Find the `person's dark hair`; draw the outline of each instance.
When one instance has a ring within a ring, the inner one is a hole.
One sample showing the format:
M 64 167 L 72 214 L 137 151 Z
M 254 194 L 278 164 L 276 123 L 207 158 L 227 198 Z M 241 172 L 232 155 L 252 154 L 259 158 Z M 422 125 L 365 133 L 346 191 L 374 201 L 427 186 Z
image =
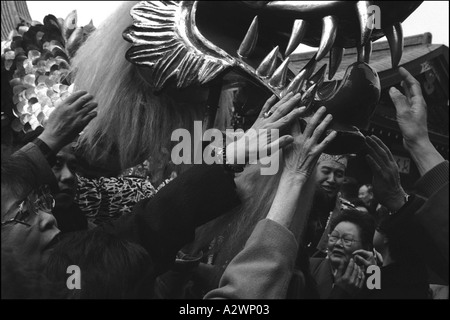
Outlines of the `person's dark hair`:
M 81 290 L 74 289 L 68 292 L 68 298 L 95 299 L 119 299 L 142 298 L 151 298 L 151 291 L 153 287 L 153 268 L 148 253 L 140 246 L 117 237 L 100 230 L 92 230 L 69 234 L 59 243 L 55 247 L 53 252 L 49 259 L 46 270 L 47 277 L 60 284 L 61 288 L 66 287 L 66 282 L 69 276 L 66 269 L 72 265 L 79 266 L 81 273 Z
M 341 196 L 342 197 L 347 200 L 353 202 L 355 198 L 356 200 L 358 197 L 358 184 L 355 178 L 351 177 L 345 177 L 343 182 L 340 188 Z
M 45 276 L 37 270 L 24 258 L 14 254 L 14 248 L 5 244 L 2 244 L 1 249 L 1 295 L 2 299 L 59 299 L 64 297 L 62 291 L 57 289 Z
M 372 250 L 373 246 L 373 238 L 375 230 L 375 222 L 373 217 L 369 214 L 361 212 L 355 209 L 344 209 L 337 217 L 330 222 L 330 231 L 333 231 L 338 224 L 342 222 L 349 222 L 355 224 L 359 228 L 361 237 L 361 241 L 363 246 L 366 250 Z
M 39 187 L 38 174 L 38 166 L 28 156 L 22 153 L 15 153 L 6 159 L 2 159 L 1 168 L 1 188 L 6 188 L 11 192 L 13 196 L 19 199 L 25 198 L 33 189 L 37 189 Z
M 392 259 L 397 262 L 401 262 L 409 264 L 416 264 L 422 260 L 419 253 L 415 251 L 414 246 L 410 246 L 410 241 L 405 237 L 404 233 L 397 230 L 393 230 L 389 227 L 392 222 L 392 217 L 388 214 L 384 214 L 378 218 L 377 227 L 377 231 L 381 233 L 387 237 L 388 241 L 389 253 Z M 423 234 L 423 230 L 415 224 L 406 220 L 403 226 L 405 230 L 410 230 L 409 234 Z

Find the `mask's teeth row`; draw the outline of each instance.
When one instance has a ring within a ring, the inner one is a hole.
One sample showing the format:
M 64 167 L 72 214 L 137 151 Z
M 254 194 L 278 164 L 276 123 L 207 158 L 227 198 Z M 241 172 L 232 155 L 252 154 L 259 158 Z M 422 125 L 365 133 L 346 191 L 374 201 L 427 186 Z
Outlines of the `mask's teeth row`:
M 312 58 L 302 69 L 291 81 L 288 86 L 283 92 L 281 96 L 284 96 L 289 93 L 292 92 L 295 94 L 301 91 L 306 80 L 311 76 L 315 69 L 317 63 L 315 54 Z
M 338 69 L 341 63 L 342 59 L 345 49 L 340 47 L 333 47 L 330 52 L 329 61 L 329 68 L 328 79 L 331 80 L 334 76 Z
M 298 46 L 303 38 L 307 29 L 307 22 L 304 20 L 297 19 L 299 20 L 295 20 L 293 26 L 290 38 L 285 52 L 285 56 L 289 56 Z
M 333 45 L 336 37 L 337 31 L 337 21 L 336 17 L 332 16 L 327 16 L 322 19 L 322 34 L 320 43 L 316 58 L 317 61 L 320 61 L 329 52 Z
M 281 89 L 285 87 L 286 83 L 288 67 L 290 61 L 290 57 L 288 57 L 277 69 L 274 73 L 269 82 L 269 85 L 274 88 Z
M 333 47 L 337 33 L 337 18 L 331 15 L 322 18 L 322 32 L 320 44 L 317 53 L 291 81 L 286 88 L 280 95 L 283 96 L 290 92 L 296 93 L 301 92 L 306 81 L 309 80 L 313 85 L 307 89 L 304 95 L 305 99 L 309 99 L 313 91 L 310 89 L 314 87 L 314 94 L 324 81 L 326 66 L 325 64 L 310 80 L 310 78 L 315 69 L 317 63 L 330 52 L 328 79 L 331 80 L 337 72 L 343 57 L 344 52 L 344 48 L 338 47 Z M 308 23 L 304 20 L 299 19 L 294 21 L 290 38 L 285 53 L 288 58 L 277 68 L 277 61 L 279 53 L 279 46 L 276 47 L 265 57 L 256 70 L 256 74 L 262 79 L 268 82 L 271 87 L 282 91 L 286 85 L 288 68 L 290 61 L 289 57 L 301 42 L 308 28 Z M 358 61 L 362 62 L 369 63 L 372 50 L 372 43 L 370 39 L 372 28 L 370 28 L 370 15 L 369 11 L 370 1 L 358 1 L 356 5 L 361 33 L 358 49 Z M 392 26 L 384 28 L 383 30 L 389 42 L 393 68 L 397 67 L 401 59 L 403 47 L 403 35 L 401 23 L 397 23 Z M 248 58 L 254 51 L 258 38 L 258 16 L 255 16 L 237 52 L 241 58 Z
M 371 17 L 370 17 L 372 13 L 369 13 L 369 9 L 368 9 L 371 4 L 370 1 L 358 1 L 356 5 L 358 20 L 359 20 L 360 28 L 361 36 L 360 34 L 359 44 L 361 45 L 365 45 L 369 39 L 371 35 L 373 29 L 371 25 L 373 23 L 373 19 L 371 22 Z
M 400 22 L 399 22 L 389 27 L 383 28 L 384 34 L 386 35 L 390 48 L 391 53 L 392 67 L 396 68 L 401 60 L 403 48 L 403 33 L 402 26 Z
M 273 74 L 277 66 L 276 61 L 277 63 L 277 57 L 279 52 L 279 48 L 277 45 L 263 60 L 256 70 L 256 74 L 260 77 L 264 79 L 270 78 Z
M 237 52 L 237 54 L 241 57 L 246 58 L 252 54 L 256 45 L 258 37 L 258 16 L 255 16 L 242 42 Z

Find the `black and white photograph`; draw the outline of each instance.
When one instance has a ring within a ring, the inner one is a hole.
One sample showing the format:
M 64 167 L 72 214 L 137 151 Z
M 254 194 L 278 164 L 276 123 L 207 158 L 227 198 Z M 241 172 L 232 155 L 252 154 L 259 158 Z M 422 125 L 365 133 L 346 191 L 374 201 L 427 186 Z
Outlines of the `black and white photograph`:
M 449 1 L 1 1 L 1 300 L 47 300 L 141 300 L 170 318 L 282 318 L 287 309 L 298 310 L 301 300 L 309 300 L 311 310 L 327 309 L 330 300 L 449 300 Z

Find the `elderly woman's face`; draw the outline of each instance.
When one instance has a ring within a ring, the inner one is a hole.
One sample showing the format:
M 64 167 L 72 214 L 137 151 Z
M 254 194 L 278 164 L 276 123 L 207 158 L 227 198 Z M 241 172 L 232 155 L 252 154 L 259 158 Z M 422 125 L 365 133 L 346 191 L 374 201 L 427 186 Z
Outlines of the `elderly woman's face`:
M 356 250 L 363 248 L 361 238 L 359 227 L 353 223 L 345 221 L 338 224 L 330 234 L 328 241 L 328 257 L 335 268 L 338 268 L 343 262 L 346 267 L 352 257 L 352 253 Z
M 46 261 L 51 250 L 49 246 L 54 238 L 60 233 L 54 216 L 50 213 L 39 210 L 36 214 L 32 214 L 27 221 L 27 225 L 20 223 L 9 221 L 17 216 L 18 211 L 21 210 L 19 206 L 20 200 L 15 198 L 7 189 L 2 187 L 2 203 L 1 222 L 2 220 L 1 236 L 2 246 L 13 248 L 14 255 L 19 259 L 26 261 L 35 266 L 42 266 Z

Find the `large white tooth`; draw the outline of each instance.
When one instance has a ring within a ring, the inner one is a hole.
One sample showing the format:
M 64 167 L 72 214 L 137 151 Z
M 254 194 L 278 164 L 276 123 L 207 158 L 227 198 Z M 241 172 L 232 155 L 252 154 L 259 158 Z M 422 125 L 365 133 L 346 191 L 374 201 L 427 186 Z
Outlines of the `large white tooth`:
M 304 93 L 300 102 L 300 106 L 304 106 L 308 109 L 314 100 L 314 98 L 316 94 L 318 88 L 318 84 L 316 83 L 315 83 Z
M 333 45 L 335 38 L 336 40 L 337 26 L 337 21 L 336 17 L 332 16 L 327 16 L 322 19 L 322 36 L 320 40 L 319 50 L 317 52 L 316 60 L 319 61 L 324 57 L 325 57 L 330 50 Z
M 279 48 L 277 45 L 264 59 L 259 66 L 256 71 L 256 74 L 262 78 L 268 78 L 272 76 L 276 68 L 276 64 L 277 58 L 279 52 Z
M 320 43 L 316 58 L 317 61 L 320 61 L 330 50 L 335 40 L 337 32 L 337 21 L 336 17 L 332 16 L 327 16 L 322 19 L 322 34 Z
M 372 41 L 369 40 L 364 47 L 364 62 L 368 64 L 369 64 L 372 51 Z
M 329 68 L 328 79 L 330 80 L 333 78 L 339 67 L 343 57 L 345 49 L 340 47 L 332 47 L 329 58 Z
M 256 45 L 258 37 L 258 16 L 255 16 L 242 42 L 237 52 L 240 57 L 246 58 L 250 55 L 251 55 Z
M 371 5 L 370 1 L 358 1 L 356 4 L 357 14 L 359 22 L 360 28 L 360 34 L 359 45 L 365 45 L 369 39 L 371 35 L 373 28 L 371 24 L 375 21 L 370 17 L 369 8 Z
M 396 68 L 401 60 L 403 49 L 403 33 L 402 26 L 400 22 L 398 22 L 391 26 L 383 28 L 383 30 L 387 38 L 390 47 L 392 64 L 392 68 Z
M 283 93 L 282 96 L 284 96 L 290 92 L 292 92 L 295 94 L 301 91 L 302 88 L 305 80 L 306 79 L 305 75 L 306 71 L 307 70 L 303 69 L 293 78 L 286 89 Z
M 301 41 L 306 31 L 307 23 L 305 20 L 297 19 L 299 20 L 295 20 L 293 26 L 290 38 L 286 49 L 285 54 L 286 58 L 288 56 L 297 48 Z
M 282 89 L 285 87 L 286 83 L 287 74 L 289 62 L 290 62 L 290 57 L 288 57 L 277 69 L 274 73 L 269 82 L 269 85 L 273 87 L 273 88 Z
M 292 92 L 295 94 L 301 91 L 305 82 L 311 75 L 314 71 L 317 63 L 315 58 L 317 57 L 314 55 L 311 60 L 307 63 L 297 75 L 293 78 L 288 86 L 281 96 L 283 96 L 290 92 Z

